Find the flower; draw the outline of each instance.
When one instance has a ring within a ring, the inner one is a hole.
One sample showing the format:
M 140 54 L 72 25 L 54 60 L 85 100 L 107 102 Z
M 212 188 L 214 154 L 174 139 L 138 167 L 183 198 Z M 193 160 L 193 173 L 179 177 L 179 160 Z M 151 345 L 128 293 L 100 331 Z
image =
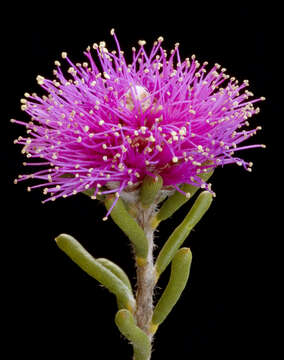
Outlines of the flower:
M 204 187 L 210 190 L 210 185 L 204 182 L 198 175 L 229 163 L 235 163 L 242 166 L 247 170 L 251 170 L 251 164 L 235 156 L 236 151 L 265 145 L 238 145 L 257 132 L 260 127 L 245 131 L 243 127 L 248 125 L 248 119 L 259 112 L 259 108 L 254 108 L 253 104 L 265 98 L 248 99 L 254 95 L 246 89 L 248 81 L 239 84 L 236 79 L 225 74 L 226 70 L 215 64 L 208 72 L 206 69 L 207 61 L 200 65 L 194 55 L 181 62 L 178 43 L 169 54 L 162 48 L 162 36 L 155 41 L 150 54 L 144 49 L 145 41 L 139 41 L 139 49 L 132 48 L 133 58 L 131 64 L 127 63 L 113 29 L 112 31 L 118 50 L 109 52 L 104 41 L 92 46 L 98 56 L 96 63 L 93 57 L 89 46 L 85 52 L 88 62 L 74 64 L 64 51 L 61 56 L 70 66 L 65 75 L 59 62 L 55 60 L 54 80 L 48 80 L 41 76 L 36 77 L 38 83 L 48 94 L 41 96 L 26 93 L 22 103 L 22 109 L 32 117 L 30 122 L 11 120 L 27 127 L 27 136 L 18 138 L 15 142 L 24 145 L 22 152 L 32 161 L 23 164 L 42 168 L 31 175 L 20 175 L 18 180 L 39 179 L 40 183 L 28 188 L 28 190 L 44 186 L 43 192 L 49 196 L 45 201 L 68 196 L 94 188 L 93 199 L 99 194 L 116 193 L 117 197 L 125 190 L 130 190 L 139 186 L 146 175 L 155 177 L 159 174 L 163 179 L 164 187 L 179 189 L 180 184 L 187 183 Z

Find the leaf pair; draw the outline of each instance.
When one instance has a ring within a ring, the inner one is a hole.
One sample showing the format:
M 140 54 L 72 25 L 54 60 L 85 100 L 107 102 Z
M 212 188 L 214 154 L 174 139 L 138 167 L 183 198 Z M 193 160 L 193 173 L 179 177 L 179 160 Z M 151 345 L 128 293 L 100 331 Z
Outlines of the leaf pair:
M 107 288 L 111 293 L 115 294 L 120 308 L 125 308 L 133 312 L 134 312 L 136 306 L 129 279 L 123 270 L 117 265 L 109 260 L 103 258 L 99 259 L 93 258 L 78 241 L 71 236 L 66 234 L 60 234 L 55 240 L 60 249 L 64 252 L 82 269 L 92 277 L 94 278 Z
M 117 313 L 115 318 L 115 322 L 121 332 L 133 345 L 135 360 L 146 360 L 150 357 L 151 349 L 151 343 L 147 335 L 137 326 L 133 315 L 135 308 L 135 300 L 133 296 L 130 282 L 126 274 L 119 266 L 107 259 L 103 258 L 96 259 L 91 256 L 76 239 L 69 235 L 65 234 L 60 234 L 55 240 L 60 249 L 70 257 L 77 265 L 107 288 L 111 292 L 116 295 L 118 304 L 120 309 Z

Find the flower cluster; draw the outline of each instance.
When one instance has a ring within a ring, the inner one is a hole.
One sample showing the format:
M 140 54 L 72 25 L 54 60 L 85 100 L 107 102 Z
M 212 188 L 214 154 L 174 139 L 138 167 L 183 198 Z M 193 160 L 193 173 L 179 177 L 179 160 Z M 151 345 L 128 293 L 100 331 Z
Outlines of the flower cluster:
M 164 187 L 179 189 L 179 184 L 186 183 L 201 186 L 210 190 L 210 185 L 201 180 L 199 174 L 230 163 L 236 163 L 251 171 L 251 164 L 235 156 L 236 151 L 264 145 L 238 146 L 242 142 L 255 133 L 260 127 L 245 131 L 243 127 L 248 125 L 248 119 L 260 110 L 252 105 L 265 98 L 249 99 L 254 95 L 246 89 L 248 81 L 239 84 L 236 79 L 225 74 L 226 70 L 215 64 L 208 72 L 206 68 L 207 62 L 200 64 L 194 56 L 181 62 L 178 43 L 169 54 L 162 47 L 162 36 L 155 42 L 150 53 L 145 50 L 145 41 L 139 41 L 139 50 L 133 48 L 133 59 L 131 63 L 127 63 L 113 29 L 112 31 L 118 51 L 108 51 L 105 42 L 92 45 L 98 57 L 95 61 L 89 46 L 85 53 L 88 62 L 74 64 L 64 51 L 61 57 L 68 62 L 69 69 L 64 74 L 60 62 L 55 60 L 54 81 L 37 76 L 37 82 L 48 94 L 41 96 L 25 93 L 25 99 L 21 100 L 23 109 L 31 118 L 31 122 L 11 121 L 26 126 L 28 135 L 24 137 L 20 136 L 15 142 L 24 146 L 22 151 L 30 161 L 23 164 L 33 166 L 40 166 L 40 170 L 28 175 L 20 175 L 18 180 L 39 179 L 40 183 L 27 189 L 44 187 L 43 192 L 49 196 L 45 201 L 68 196 L 90 189 L 94 189 L 93 198 L 98 194 L 116 193 L 117 197 L 123 191 L 137 188 L 146 175 L 155 177 L 159 174 L 163 179 Z

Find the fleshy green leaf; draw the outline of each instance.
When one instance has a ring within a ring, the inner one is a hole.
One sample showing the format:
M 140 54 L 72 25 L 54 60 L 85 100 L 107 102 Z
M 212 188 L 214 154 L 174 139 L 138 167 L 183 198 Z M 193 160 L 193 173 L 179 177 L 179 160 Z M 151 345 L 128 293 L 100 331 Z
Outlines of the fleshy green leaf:
M 91 199 L 96 199 L 102 201 L 106 198 L 104 197 L 106 196 L 97 194 L 96 195 L 95 197 L 94 195 L 96 188 L 92 188 L 85 190 L 81 192 L 82 194 L 87 195 L 87 196 L 93 198 Z
M 117 277 L 114 273 L 90 255 L 83 247 L 80 243 L 71 236 L 66 234 L 60 234 L 55 240 L 59 248 L 64 252 L 82 269 L 87 273 L 98 281 L 108 289 L 112 293 L 116 295 L 118 303 L 124 308 L 134 311 L 135 307 L 135 300 L 132 293 L 122 280 Z
M 140 191 L 140 200 L 143 206 L 146 207 L 150 206 L 154 201 L 158 194 L 163 184 L 163 180 L 161 176 L 157 176 L 154 178 L 150 176 L 146 176 L 143 181 Z
M 118 265 L 111 261 L 105 258 L 99 258 L 95 260 L 99 261 L 98 262 L 107 268 L 123 282 L 129 289 L 132 293 L 132 287 L 129 279 L 127 275 Z
M 184 184 L 180 187 L 183 192 L 191 194 L 189 195 L 191 196 L 187 197 L 178 191 L 177 191 L 164 202 L 159 211 L 157 215 L 157 220 L 158 224 L 161 221 L 165 220 L 171 216 L 184 204 L 198 191 L 199 187 L 194 186 L 189 184 Z M 212 176 L 213 172 L 212 170 L 211 172 L 200 174 L 199 176 L 202 180 L 206 181 Z
M 133 315 L 126 309 L 123 309 L 118 311 L 115 318 L 115 322 L 120 331 L 131 343 L 133 347 L 134 351 L 134 360 L 147 360 L 150 358 L 151 350 L 151 345 L 150 341 L 148 337 L 135 323 Z
M 96 188 L 92 188 L 82 191 L 82 193 L 90 197 L 92 197 L 94 195 L 95 189 Z
M 191 252 L 189 248 L 180 248 L 177 252 L 173 259 L 171 267 L 171 272 L 169 282 L 160 299 L 155 307 L 152 319 L 153 328 L 156 330 L 158 326 L 164 321 L 175 305 L 180 297 L 186 285 L 189 275 L 192 258 Z
M 160 252 L 156 261 L 156 266 L 157 278 L 164 271 L 175 255 L 177 251 L 183 243 L 195 225 L 198 223 L 209 208 L 212 202 L 212 194 L 207 191 L 203 191 L 198 197 L 187 215 L 180 225 L 175 229 L 166 242 Z
M 145 234 L 143 230 L 129 213 L 126 208 L 122 199 L 120 197 L 117 201 L 110 214 L 113 220 L 128 237 L 133 244 L 135 248 L 136 257 L 144 259 L 147 257 L 148 251 L 148 242 Z M 105 201 L 105 205 L 108 210 L 110 209 L 112 205 L 115 200 L 115 196 L 109 196 Z

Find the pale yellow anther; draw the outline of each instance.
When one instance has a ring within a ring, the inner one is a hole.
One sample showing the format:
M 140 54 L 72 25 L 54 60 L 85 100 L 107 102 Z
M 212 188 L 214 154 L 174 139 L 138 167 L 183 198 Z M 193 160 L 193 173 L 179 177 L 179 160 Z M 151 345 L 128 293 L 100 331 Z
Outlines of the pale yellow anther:
M 148 137 L 148 141 L 153 142 L 157 141 L 156 140 L 153 135 L 150 135 L 150 137 Z
M 125 95 L 126 99 L 126 108 L 129 110 L 133 110 L 136 102 L 140 102 L 142 110 L 143 111 L 147 110 L 149 107 L 151 103 L 151 101 L 149 97 L 150 95 L 148 91 L 142 86 L 138 85 L 135 85 L 130 88 Z
M 110 77 L 105 71 L 103 74 L 105 78 L 106 79 L 110 79 Z
M 39 75 L 38 75 L 36 79 L 39 85 L 42 85 L 44 82 L 44 77 Z
M 147 127 L 143 126 L 141 126 L 140 129 L 141 133 L 144 134 L 146 133 Z

